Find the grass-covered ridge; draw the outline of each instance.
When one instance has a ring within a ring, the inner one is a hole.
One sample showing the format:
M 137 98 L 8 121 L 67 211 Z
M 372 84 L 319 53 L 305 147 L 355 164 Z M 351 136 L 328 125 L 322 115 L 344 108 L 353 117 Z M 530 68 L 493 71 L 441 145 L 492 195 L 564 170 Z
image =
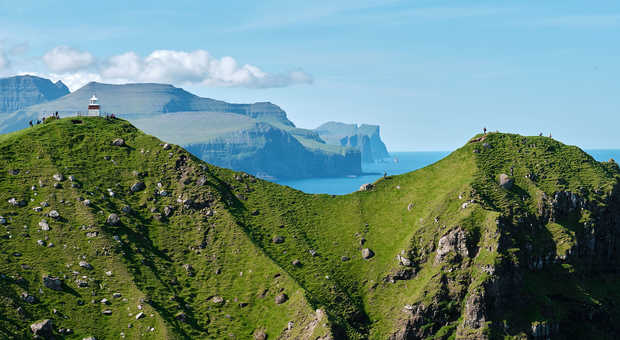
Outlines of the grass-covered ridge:
M 32 335 L 29 325 L 38 320 L 53 319 L 55 335 L 77 340 L 84 337 L 177 339 L 190 338 L 253 338 L 325 339 L 332 338 L 371 339 L 521 337 L 532 333 L 537 324 L 565 324 L 579 306 L 604 307 L 606 315 L 616 315 L 610 304 L 618 295 L 599 282 L 618 279 L 612 274 L 599 274 L 590 264 L 611 263 L 617 256 L 615 252 L 606 253 L 604 262 L 595 245 L 590 255 L 582 245 L 595 224 L 602 238 L 614 220 L 613 207 L 619 168 L 613 163 L 598 163 L 580 150 L 546 138 L 499 134 L 481 136 L 433 165 L 408 174 L 380 179 L 370 190 L 343 196 L 312 195 L 201 162 L 184 150 L 146 135 L 121 119 L 81 118 L 81 124 L 65 118 L 0 137 L 0 214 L 7 222 L 0 226 L 0 337 L 17 339 Z M 578 193 L 582 207 L 565 212 L 553 200 L 558 192 Z M 507 311 L 495 302 L 510 301 L 515 284 L 524 302 Z M 44 286 L 42 278 L 47 275 L 61 278 L 65 284 L 60 292 Z M 507 173 L 515 183 L 509 189 L 498 186 L 497 176 Z M 552 272 L 568 281 L 562 288 L 545 280 Z M 108 223 L 109 214 L 120 215 L 120 224 Z M 375 255 L 364 260 L 361 253 L 368 248 Z M 130 190 L 135 183 L 144 183 L 144 190 Z M 94 269 L 81 268 L 80 261 L 87 261 Z M 72 329 L 72 334 L 59 333 L 58 328 Z M 38 225 L 45 218 L 49 231 Z M 112 145 L 121 137 L 125 146 Z M 580 275 L 589 269 L 591 278 Z M 60 182 L 53 175 L 63 174 Z M 58 219 L 49 215 L 57 210 Z

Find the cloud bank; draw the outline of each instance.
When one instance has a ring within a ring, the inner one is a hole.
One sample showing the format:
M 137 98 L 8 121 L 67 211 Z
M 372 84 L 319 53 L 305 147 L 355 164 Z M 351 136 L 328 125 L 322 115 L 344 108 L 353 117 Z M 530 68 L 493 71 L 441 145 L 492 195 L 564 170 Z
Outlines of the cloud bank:
M 52 72 L 67 72 L 76 71 L 87 67 L 93 64 L 95 60 L 94 56 L 90 53 L 77 50 L 67 46 L 59 46 L 47 52 L 43 57 L 43 61 Z
M 270 73 L 262 70 L 256 66 L 248 64 L 240 64 L 233 58 L 228 56 L 220 58 L 214 57 L 204 50 L 196 50 L 191 52 L 170 50 L 156 50 L 143 58 L 133 51 L 114 56 L 98 61 L 88 52 L 84 52 L 65 46 L 53 48 L 42 57 L 50 71 L 49 76 L 55 80 L 61 80 L 73 90 L 91 81 L 96 81 L 112 83 L 151 82 L 187 85 L 203 85 L 215 87 L 232 87 L 265 88 L 284 87 L 299 84 L 310 84 L 313 80 L 310 75 L 300 70 L 283 73 Z

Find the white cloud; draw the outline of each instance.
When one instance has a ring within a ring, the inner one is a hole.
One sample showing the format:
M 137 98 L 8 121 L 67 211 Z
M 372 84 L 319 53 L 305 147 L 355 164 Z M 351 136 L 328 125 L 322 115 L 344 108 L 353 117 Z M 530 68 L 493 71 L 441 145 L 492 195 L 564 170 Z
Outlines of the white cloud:
M 182 85 L 195 85 L 199 84 L 216 87 L 238 87 L 259 88 L 282 87 L 298 84 L 310 84 L 313 80 L 311 76 L 300 70 L 283 73 L 270 73 L 262 70 L 256 66 L 248 64 L 241 65 L 232 57 L 215 58 L 204 50 L 196 50 L 191 52 L 168 50 L 156 50 L 144 58 L 133 52 L 129 52 L 111 57 L 105 60 L 92 70 L 86 71 L 82 68 L 71 72 L 58 71 L 51 67 L 54 78 L 63 80 L 71 89 L 85 84 L 90 80 L 112 83 L 148 82 L 167 83 Z
M 54 72 L 71 72 L 84 69 L 90 66 L 94 63 L 95 59 L 91 53 L 85 52 L 66 46 L 59 46 L 49 51 L 43 56 L 43 60 L 50 70 Z

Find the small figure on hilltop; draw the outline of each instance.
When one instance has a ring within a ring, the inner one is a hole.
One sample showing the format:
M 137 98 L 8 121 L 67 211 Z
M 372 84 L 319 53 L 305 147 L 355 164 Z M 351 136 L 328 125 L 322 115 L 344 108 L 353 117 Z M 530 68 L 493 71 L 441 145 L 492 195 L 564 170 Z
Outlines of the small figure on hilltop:
M 55 118 L 58 119 L 59 119 L 59 114 L 57 110 L 55 113 Z
M 33 127 L 33 122 L 31 119 L 29 122 L 29 126 L 32 127 Z
M 549 138 L 552 138 L 552 134 L 550 132 L 549 134 Z
M 539 134 L 539 137 L 542 137 L 543 135 L 543 134 L 541 131 Z
M 483 132 L 485 136 L 487 132 L 487 128 L 485 127 L 483 127 Z

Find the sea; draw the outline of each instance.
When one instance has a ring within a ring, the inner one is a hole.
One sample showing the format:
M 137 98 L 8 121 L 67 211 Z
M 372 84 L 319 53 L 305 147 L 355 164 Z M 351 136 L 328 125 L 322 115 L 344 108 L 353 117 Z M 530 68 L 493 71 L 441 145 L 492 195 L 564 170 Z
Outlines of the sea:
M 318 194 L 344 195 L 358 190 L 361 185 L 374 182 L 385 174 L 390 175 L 397 175 L 413 171 L 434 163 L 447 156 L 451 151 L 435 151 L 431 152 L 390 152 L 391 158 L 379 162 L 371 163 L 366 163 L 362 165 L 363 174 L 358 176 L 351 176 L 327 178 L 314 178 L 295 180 L 277 180 L 274 182 L 300 190 L 307 193 Z M 599 149 L 595 150 L 585 150 L 598 161 L 607 161 L 611 158 L 616 160 L 620 160 L 620 149 Z

